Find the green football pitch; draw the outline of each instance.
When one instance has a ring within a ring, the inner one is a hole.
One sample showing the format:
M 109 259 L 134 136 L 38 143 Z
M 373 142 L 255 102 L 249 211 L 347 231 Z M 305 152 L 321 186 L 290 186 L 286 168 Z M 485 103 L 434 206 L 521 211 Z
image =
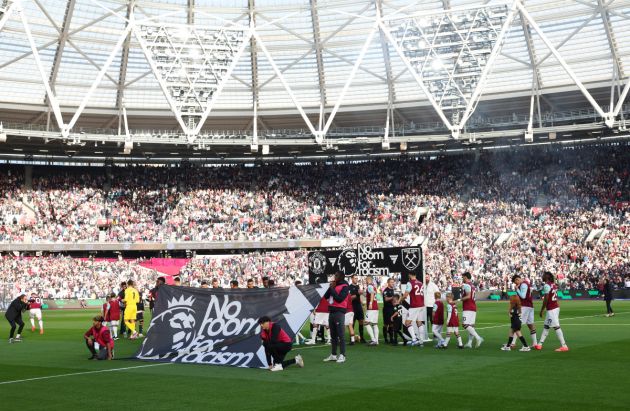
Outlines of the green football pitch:
M 146 363 L 123 358 L 132 356 L 141 342 L 120 339 L 116 346 L 117 361 L 90 361 L 81 335 L 91 324 L 92 311 L 44 311 L 46 334 L 40 335 L 26 328 L 22 344 L 7 344 L 8 324 L 3 318 L 0 328 L 0 409 L 43 409 L 47 410 L 112 409 L 184 410 L 192 409 L 247 410 L 311 409 L 324 410 L 339 409 L 388 410 L 403 407 L 407 409 L 536 409 L 555 410 L 596 409 L 628 409 L 630 400 L 630 301 L 614 301 L 616 317 L 605 318 L 603 301 L 566 301 L 561 303 L 561 323 L 570 351 L 563 353 L 553 351 L 559 344 L 552 330 L 542 352 L 505 352 L 498 349 L 506 341 L 509 324 L 506 302 L 481 302 L 479 307 L 477 330 L 486 342 L 478 349 L 456 350 L 453 339 L 448 350 L 441 351 L 431 348 L 351 345 L 347 351 L 347 362 L 342 364 L 321 362 L 331 350 L 326 346 L 297 346 L 289 357 L 299 352 L 304 357 L 306 368 L 290 367 L 276 374 L 265 370 L 195 365 Z M 542 321 L 536 318 L 539 335 L 542 330 Z

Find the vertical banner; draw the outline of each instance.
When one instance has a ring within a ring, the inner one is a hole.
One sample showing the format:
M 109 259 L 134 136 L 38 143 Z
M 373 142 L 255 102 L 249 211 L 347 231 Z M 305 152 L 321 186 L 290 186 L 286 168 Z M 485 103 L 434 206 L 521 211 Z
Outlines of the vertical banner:
M 328 284 L 266 289 L 207 289 L 169 286 L 165 285 L 160 288 L 151 323 L 144 341 L 135 358 L 142 360 L 258 368 L 268 366 L 260 336 L 260 328 L 256 320 L 265 314 L 281 326 L 290 337 L 294 337 L 328 288 Z

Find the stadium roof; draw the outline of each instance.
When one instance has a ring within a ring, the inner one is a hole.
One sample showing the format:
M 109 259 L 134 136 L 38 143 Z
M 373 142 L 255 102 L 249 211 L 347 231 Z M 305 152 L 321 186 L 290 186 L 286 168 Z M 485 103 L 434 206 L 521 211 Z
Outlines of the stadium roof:
M 344 145 L 336 137 L 362 144 L 365 140 L 400 143 L 406 129 L 409 143 L 431 142 L 460 134 L 470 140 L 470 133 L 505 129 L 548 133 L 557 124 L 591 123 L 600 130 L 607 119 L 609 128 L 624 128 L 623 117 L 630 49 L 630 0 L 544 0 L 510 1 L 432 0 L 412 1 L 390 0 L 170 0 L 159 1 L 87 0 L 0 0 L 0 117 L 11 144 L 28 144 L 26 138 L 68 143 L 130 141 L 159 146 L 189 142 L 203 148 L 223 145 L 226 153 L 252 145 L 282 146 L 285 153 Z M 562 113 L 563 121 L 549 121 L 550 113 Z M 125 133 L 125 116 L 130 132 Z M 535 104 L 530 114 L 532 94 Z

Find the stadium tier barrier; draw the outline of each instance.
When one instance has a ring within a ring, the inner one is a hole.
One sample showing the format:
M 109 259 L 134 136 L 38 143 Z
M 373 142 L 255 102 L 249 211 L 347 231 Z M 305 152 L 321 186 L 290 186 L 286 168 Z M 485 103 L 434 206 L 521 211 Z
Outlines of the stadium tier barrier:
M 125 242 L 99 242 L 53 243 L 49 242 L 27 243 L 0 243 L 0 252 L 35 252 L 40 251 L 57 252 L 122 251 L 198 250 L 239 250 L 280 249 L 321 248 L 342 247 L 345 243 L 345 239 L 333 238 L 327 239 L 303 239 L 272 241 L 232 241 L 198 242 L 181 241 L 175 242 L 139 242 L 135 243 Z

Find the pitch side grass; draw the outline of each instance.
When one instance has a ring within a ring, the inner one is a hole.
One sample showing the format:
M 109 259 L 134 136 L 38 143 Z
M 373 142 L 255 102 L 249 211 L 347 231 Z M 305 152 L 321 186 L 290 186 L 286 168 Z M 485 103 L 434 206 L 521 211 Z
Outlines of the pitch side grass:
M 44 311 L 45 334 L 31 333 L 27 315 L 23 315 L 26 325 L 23 343 L 8 344 L 8 323 L 2 318 L 0 325 L 0 409 L 41 410 L 119 410 L 123 409 L 174 410 L 206 409 L 219 410 L 388 410 L 399 409 L 526 410 L 627 409 L 630 402 L 630 301 L 614 301 L 616 317 L 604 318 L 605 309 L 603 301 L 563 301 L 561 305 L 561 323 L 570 351 L 564 354 L 552 351 L 559 345 L 552 330 L 541 352 L 503 352 L 498 349 L 506 342 L 509 323 L 506 302 L 479 302 L 477 330 L 486 342 L 478 349 L 457 350 L 453 338 L 447 351 L 437 351 L 428 344 L 425 348 L 381 345 L 377 347 L 358 345 L 348 347 L 346 364 L 321 362 L 331 352 L 328 346 L 296 346 L 290 357 L 300 352 L 306 364 L 304 369 L 291 367 L 277 374 L 264 370 L 209 366 L 151 363 L 129 359 L 139 346 L 140 341 L 118 340 L 116 346 L 117 359 L 113 361 L 89 361 L 82 335 L 90 326 L 96 311 Z M 538 333 L 542 332 L 542 320 L 537 318 Z

